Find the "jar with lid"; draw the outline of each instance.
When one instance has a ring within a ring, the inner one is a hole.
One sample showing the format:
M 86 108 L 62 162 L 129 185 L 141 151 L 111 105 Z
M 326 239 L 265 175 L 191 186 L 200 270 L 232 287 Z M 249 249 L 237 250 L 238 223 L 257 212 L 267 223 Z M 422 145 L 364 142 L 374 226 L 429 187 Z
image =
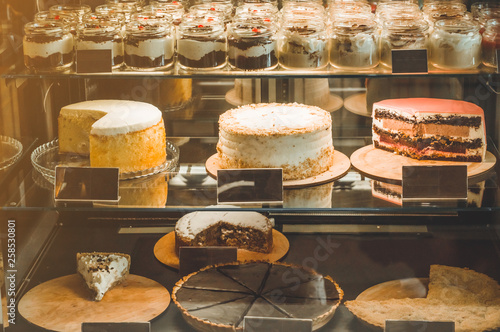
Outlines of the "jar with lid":
M 90 16 L 85 20 L 78 27 L 76 42 L 76 50 L 111 50 L 111 58 L 112 68 L 115 69 L 120 68 L 123 63 L 124 56 L 123 37 L 121 29 L 121 25 L 105 20 L 101 20 L 94 16 Z
M 157 17 L 153 14 L 147 15 L 140 13 L 133 16 L 131 22 L 127 24 L 126 29 L 124 43 L 124 51 L 125 63 L 128 68 L 135 70 L 144 71 L 167 70 L 174 66 L 175 40 L 174 27 L 171 18 Z
M 64 4 L 60 5 L 55 5 L 50 7 L 49 10 L 51 14 L 63 16 L 70 15 L 76 15 L 78 22 L 82 22 L 83 16 L 91 12 L 91 8 L 89 5 L 69 4 Z
M 243 20 L 241 21 L 236 21 L 228 25 L 228 60 L 231 67 L 236 69 L 249 70 L 256 70 L 263 69 L 270 70 L 278 67 L 278 39 L 276 26 L 270 22 L 262 20 Z
M 324 69 L 328 64 L 328 37 L 325 23 L 320 21 L 316 22 L 308 21 L 299 19 L 283 23 L 279 36 L 278 46 L 279 58 L 279 62 L 282 67 L 288 69 Z
M 482 61 L 484 65 L 491 67 L 497 68 L 498 65 L 497 52 L 500 48 L 500 19 L 492 19 L 487 22 L 485 26 L 485 30 L 482 36 Z
M 227 44 L 226 35 L 223 22 L 217 19 L 202 17 L 197 18 L 193 17 L 189 20 L 184 20 L 179 26 L 177 40 L 177 51 L 179 66 L 184 69 L 211 70 L 221 68 L 226 65 L 227 51 Z
M 471 20 L 457 19 L 446 19 L 435 22 L 433 31 L 430 37 L 429 47 L 430 59 L 431 64 L 438 68 L 448 70 L 460 70 L 477 68 L 481 61 L 481 45 L 482 37 L 479 31 L 479 25 L 475 22 Z
M 400 19 L 398 20 L 391 20 L 383 22 L 382 26 L 382 30 L 380 34 L 380 60 L 383 65 L 389 68 L 392 68 L 392 50 L 428 49 L 429 29 L 429 25 L 424 19 Z
M 376 67 L 379 62 L 378 43 L 376 31 L 377 25 L 374 20 L 368 19 L 354 19 L 336 21 L 333 28 L 331 42 L 330 62 L 334 67 L 349 70 L 370 69 Z
M 31 22 L 26 24 L 24 28 L 25 34 L 23 41 L 24 62 L 27 68 L 36 72 L 40 72 L 63 71 L 70 68 L 74 62 L 74 40 L 73 36 L 69 31 L 68 26 L 61 23 L 51 22 L 45 22 Z

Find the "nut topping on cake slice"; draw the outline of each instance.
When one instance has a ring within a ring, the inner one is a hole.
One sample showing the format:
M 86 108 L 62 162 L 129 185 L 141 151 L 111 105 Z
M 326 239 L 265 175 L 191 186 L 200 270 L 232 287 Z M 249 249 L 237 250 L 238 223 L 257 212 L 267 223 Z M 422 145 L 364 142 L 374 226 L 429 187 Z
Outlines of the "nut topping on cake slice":
M 77 272 L 81 276 L 92 293 L 94 301 L 100 301 L 108 290 L 121 283 L 129 274 L 130 262 L 130 257 L 128 254 L 116 253 L 92 252 L 94 253 L 77 253 Z

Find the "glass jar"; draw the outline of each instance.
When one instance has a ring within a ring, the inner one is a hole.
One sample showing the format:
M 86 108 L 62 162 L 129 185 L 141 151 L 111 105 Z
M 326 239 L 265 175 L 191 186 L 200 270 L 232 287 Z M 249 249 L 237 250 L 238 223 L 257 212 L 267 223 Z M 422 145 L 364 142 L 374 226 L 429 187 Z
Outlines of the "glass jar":
M 123 17 L 123 21 L 126 23 L 130 22 L 132 15 L 138 11 L 137 4 L 133 3 L 128 4 L 120 3 L 108 3 L 106 4 L 97 6 L 95 9 L 95 13 L 97 14 Z
M 473 19 L 477 21 L 479 20 L 480 14 L 483 10 L 491 8 L 500 8 L 500 4 L 496 1 L 490 1 L 486 2 L 475 2 L 471 4 L 471 9 L 470 9 Z
M 143 16 L 139 12 L 126 27 L 126 33 L 124 43 L 124 51 L 125 63 L 127 67 L 133 70 L 145 71 L 164 70 L 170 69 L 174 65 L 175 39 L 174 27 L 171 20 L 167 20 L 153 16 Z
M 76 42 L 76 51 L 85 50 L 111 50 L 112 69 L 118 69 L 123 64 L 124 56 L 123 37 L 121 31 L 121 25 L 107 21 L 97 19 L 95 16 L 91 16 L 78 26 Z
M 205 2 L 207 3 L 202 3 L 194 5 L 189 8 L 189 13 L 194 14 L 199 13 L 197 14 L 208 13 L 206 14 L 213 13 L 218 13 L 222 18 L 225 24 L 229 23 L 231 21 L 233 8 L 231 4 L 227 3 L 219 2 Z
M 74 15 L 78 18 L 78 22 L 82 22 L 83 16 L 91 12 L 91 8 L 89 5 L 69 4 L 65 4 L 61 5 L 55 5 L 50 7 L 49 10 L 51 14 L 63 16 L 70 15 Z
M 278 8 L 269 3 L 256 3 L 252 4 L 246 3 L 245 4 L 238 6 L 235 11 L 234 20 L 243 20 L 260 19 L 267 20 L 271 22 L 277 23 L 279 18 L 279 12 Z
M 353 19 L 349 20 L 335 22 L 332 33 L 331 43 L 330 62 L 334 67 L 338 68 L 351 70 L 368 69 L 376 67 L 379 62 L 378 43 L 376 34 L 377 26 L 374 20 L 358 19 Z
M 211 70 L 224 67 L 226 63 L 227 51 L 227 45 L 226 36 L 223 23 L 215 19 L 210 20 L 202 18 L 198 19 L 194 19 L 184 21 L 179 25 L 177 41 L 177 48 L 178 60 L 180 67 L 184 69 Z
M 418 20 L 392 20 L 384 22 L 382 26 L 382 30 L 380 34 L 380 60 L 383 65 L 389 68 L 392 68 L 392 50 L 428 49 L 429 29 L 429 24 L 423 19 Z
M 74 13 L 70 12 L 59 14 L 55 14 L 48 11 L 43 11 L 35 14 L 34 21 L 37 22 L 49 22 L 60 23 L 64 24 L 68 26 L 71 33 L 76 36 L 77 25 L 79 21 L 78 16 Z
M 436 21 L 444 19 L 472 19 L 472 15 L 469 15 L 467 11 L 466 5 L 460 2 L 452 1 L 445 1 L 441 0 L 439 1 L 435 1 L 429 2 L 424 4 L 422 10 L 424 14 L 425 19 L 429 22 L 431 29 Z
M 479 12 L 479 16 L 477 20 L 479 23 L 481 27 L 480 32 L 483 33 L 485 29 L 486 25 L 486 24 L 489 20 L 496 19 L 500 19 L 500 7 L 496 7 L 498 8 L 485 8 Z
M 479 32 L 479 25 L 472 20 L 454 19 L 448 19 L 435 22 L 433 31 L 430 37 L 430 60 L 433 65 L 438 68 L 455 70 L 470 69 L 476 68 L 481 62 L 481 44 L 482 38 Z
M 491 67 L 497 68 L 498 65 L 497 52 L 500 48 L 500 19 L 492 19 L 487 22 L 485 26 L 485 30 L 482 36 L 482 61 L 484 65 Z
M 167 2 L 152 1 L 150 6 L 143 7 L 145 11 L 149 10 L 164 13 L 171 15 L 174 25 L 179 25 L 185 12 L 184 7 L 182 4 L 176 1 L 167 3 Z
M 277 29 L 272 23 L 261 20 L 250 20 L 248 21 L 237 21 L 228 25 L 228 60 L 231 67 L 236 69 L 249 70 L 256 70 L 263 69 L 270 70 L 276 68 L 278 64 Z
M 65 70 L 71 67 L 74 61 L 74 39 L 67 26 L 61 23 L 49 22 L 31 22 L 26 24 L 24 28 L 25 34 L 23 41 L 24 62 L 27 68 L 36 72 L 43 72 L 60 71 Z
M 326 30 L 326 25 L 322 22 L 315 22 L 299 20 L 285 22 L 280 29 L 278 46 L 279 52 L 279 62 L 281 66 L 287 69 L 324 69 L 328 64 L 328 38 Z

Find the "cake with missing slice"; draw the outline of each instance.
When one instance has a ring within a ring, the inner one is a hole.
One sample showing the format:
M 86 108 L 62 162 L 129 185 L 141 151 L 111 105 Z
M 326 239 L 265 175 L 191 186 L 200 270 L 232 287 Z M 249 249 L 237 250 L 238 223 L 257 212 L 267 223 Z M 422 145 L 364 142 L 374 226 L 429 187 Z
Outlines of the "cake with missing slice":
M 426 98 L 403 98 L 384 100 L 373 104 L 373 123 L 372 130 L 374 147 L 397 153 L 414 159 L 441 160 L 473 162 L 480 162 L 485 160 L 486 152 L 486 139 L 484 113 L 480 107 L 468 102 L 455 100 Z
M 94 301 L 100 301 L 108 290 L 121 283 L 128 276 L 130 267 L 130 258 L 129 254 L 117 253 L 93 252 L 91 253 L 77 253 L 76 259 L 77 261 L 77 273 L 81 276 L 92 293 L 92 297 Z

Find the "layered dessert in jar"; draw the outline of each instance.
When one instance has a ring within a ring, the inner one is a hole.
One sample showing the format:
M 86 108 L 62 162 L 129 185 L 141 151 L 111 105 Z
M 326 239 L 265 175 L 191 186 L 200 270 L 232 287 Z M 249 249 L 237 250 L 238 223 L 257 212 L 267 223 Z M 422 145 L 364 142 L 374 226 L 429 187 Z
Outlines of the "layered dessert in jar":
M 284 68 L 293 69 L 318 69 L 325 68 L 328 64 L 328 41 L 325 24 L 322 22 L 308 22 L 304 20 L 294 20 L 284 24 L 281 31 L 279 39 L 279 62 Z
M 430 60 L 433 65 L 438 68 L 448 70 L 456 70 L 475 69 L 481 62 L 481 47 L 482 37 L 479 31 L 479 25 L 472 21 L 460 19 L 450 19 L 446 20 L 440 20 L 435 23 L 433 31 L 430 37 Z
M 69 27 L 61 23 L 49 22 L 32 22 L 25 25 L 25 35 L 23 41 L 24 62 L 27 68 L 33 71 L 41 72 L 60 71 L 65 70 L 71 67 L 74 61 L 74 40 L 73 36 L 69 31 Z
M 276 68 L 278 64 L 278 53 L 276 29 L 272 23 L 261 20 L 250 20 L 248 21 L 238 21 L 228 25 L 228 61 L 232 68 L 245 70 L 272 69 Z
M 330 63 L 336 68 L 357 70 L 360 69 L 369 69 L 377 66 L 379 62 L 378 45 L 376 34 L 376 24 L 373 20 L 367 19 L 351 19 L 336 22 L 333 31 L 331 43 Z
M 98 19 L 94 16 L 93 16 L 86 20 L 78 27 L 76 43 L 76 51 L 87 50 L 111 50 L 112 67 L 115 69 L 120 67 L 123 62 L 124 51 L 123 46 L 123 37 L 121 31 L 121 26 L 116 24 L 111 23 L 108 21 L 103 21 Z
M 164 70 L 172 67 L 174 62 L 175 43 L 174 32 L 172 23 L 153 17 L 146 19 L 137 19 L 127 25 L 126 30 L 126 36 L 124 42 L 124 47 L 125 63 L 127 67 L 136 70 Z
M 210 70 L 224 67 L 226 63 L 227 47 L 226 40 L 226 36 L 223 23 L 218 20 L 211 20 L 200 17 L 192 20 L 184 21 L 179 25 L 177 43 L 177 49 L 178 61 L 181 68 L 186 69 Z

